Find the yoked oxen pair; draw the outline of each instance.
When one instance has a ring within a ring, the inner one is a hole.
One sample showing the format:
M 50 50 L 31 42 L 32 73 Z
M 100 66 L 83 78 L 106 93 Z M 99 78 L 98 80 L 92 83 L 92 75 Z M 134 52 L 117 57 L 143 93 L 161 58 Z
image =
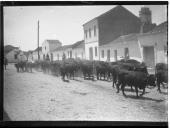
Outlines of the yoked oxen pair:
M 86 60 L 82 60 L 80 64 L 80 67 L 84 77 L 84 79 L 90 79 L 94 80 L 94 74 L 95 62 L 94 61 Z
M 26 71 L 26 61 L 20 61 L 16 63 L 15 66 L 17 70 L 17 72 L 22 72 Z
M 48 73 L 49 74 L 51 66 L 51 62 L 47 60 L 45 60 L 41 62 L 41 68 L 44 73 Z
M 103 76 L 104 81 L 107 77 L 107 80 L 111 79 L 111 70 L 110 63 L 102 61 L 95 61 L 95 65 L 97 80 L 101 79 L 100 80 L 102 79 Z
M 113 81 L 113 85 L 116 84 L 117 89 L 117 93 L 119 93 L 119 88 L 121 85 L 121 89 L 124 96 L 126 96 L 125 91 L 124 93 L 125 87 L 126 86 L 131 86 L 131 90 L 133 85 L 135 88 L 137 98 L 138 96 L 138 89 L 142 89 L 143 91 L 141 95 L 139 96 L 141 96 L 145 93 L 145 89 L 148 85 L 156 87 L 155 81 L 155 77 L 153 75 L 149 75 L 147 71 L 147 68 L 144 63 L 136 62 L 133 60 L 128 60 L 124 62 L 121 61 L 117 63 L 114 67 L 114 71 L 116 75 L 114 79 L 117 79 Z
M 67 78 L 71 78 L 71 76 L 73 80 L 74 78 L 75 72 L 77 71 L 79 67 L 75 60 L 71 58 L 67 59 L 66 59 L 62 61 L 61 60 L 60 67 L 60 73 L 62 77 L 62 80 L 65 81 L 65 76 L 67 76 Z
M 163 63 L 159 63 L 157 64 L 156 65 L 155 74 L 156 78 L 156 82 L 158 87 L 158 91 L 161 93 L 160 85 L 162 84 L 164 87 L 165 82 L 168 86 L 168 65 Z
M 52 75 L 59 76 L 60 72 L 60 67 L 61 61 L 57 60 L 52 62 L 51 63 L 51 69 L 50 67 Z
M 19 61 L 19 62 L 15 64 L 15 66 L 17 70 L 17 72 L 26 72 L 24 71 L 28 72 L 32 72 L 33 64 L 32 62 L 24 61 Z

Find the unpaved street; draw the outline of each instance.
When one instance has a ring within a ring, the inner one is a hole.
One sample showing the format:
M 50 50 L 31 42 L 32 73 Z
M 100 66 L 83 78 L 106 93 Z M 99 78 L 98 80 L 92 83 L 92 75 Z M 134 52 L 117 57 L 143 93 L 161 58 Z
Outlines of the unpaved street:
M 75 78 L 78 80 L 71 80 L 68 82 L 63 82 L 60 77 L 58 77 L 40 72 L 34 70 L 33 73 L 23 72 L 25 73 L 17 73 L 16 70 L 12 64 L 9 64 L 4 72 L 4 108 L 10 119 L 15 121 L 18 120 L 84 120 L 121 121 L 167 121 L 168 113 L 167 111 L 168 107 L 168 100 L 167 89 L 161 88 L 163 92 L 161 94 L 157 92 L 157 88 L 151 89 L 146 88 L 146 94 L 141 98 L 136 99 L 136 93 L 128 91 L 129 87 L 125 93 L 129 96 L 126 98 L 123 96 L 121 91 L 117 95 L 115 87 L 113 90 L 111 82 L 101 81 L 96 81 L 84 80 L 81 78 Z

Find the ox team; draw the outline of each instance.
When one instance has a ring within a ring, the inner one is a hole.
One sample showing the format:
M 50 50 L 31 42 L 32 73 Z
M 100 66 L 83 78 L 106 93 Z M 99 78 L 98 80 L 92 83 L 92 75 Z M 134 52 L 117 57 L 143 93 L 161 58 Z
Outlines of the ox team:
M 93 61 L 87 60 L 73 59 L 71 58 L 67 59 L 63 58 L 63 60 L 52 61 L 52 62 L 48 60 L 32 62 L 20 61 L 14 65 L 16 66 L 17 72 L 32 72 L 32 68 L 43 71 L 45 73 L 50 73 L 57 76 L 61 76 L 62 80 L 65 81 L 65 77 L 67 77 L 67 79 L 75 79 L 76 76 L 80 77 L 82 73 L 82 75 L 85 79 L 89 79 L 94 80 L 95 75 L 97 79 L 98 80 L 102 80 L 101 79 L 109 81 L 113 81 L 112 87 L 117 89 L 117 93 L 119 93 L 119 89 L 121 88 L 123 95 L 126 96 L 124 92 L 125 85 L 126 86 L 131 86 L 131 90 L 133 91 L 133 86 L 135 89 L 136 95 L 138 98 L 138 89 L 142 89 L 144 91 L 139 95 L 141 96 L 146 93 L 145 92 L 145 88 L 150 86 L 151 87 L 156 87 L 157 84 L 158 91 L 161 92 L 160 85 L 163 85 L 168 82 L 168 73 L 167 64 L 162 63 L 158 63 L 155 68 L 155 74 L 149 74 L 146 67 L 145 63 L 142 63 L 132 59 L 122 59 L 116 62 Z M 79 74 L 77 75 L 74 74 Z

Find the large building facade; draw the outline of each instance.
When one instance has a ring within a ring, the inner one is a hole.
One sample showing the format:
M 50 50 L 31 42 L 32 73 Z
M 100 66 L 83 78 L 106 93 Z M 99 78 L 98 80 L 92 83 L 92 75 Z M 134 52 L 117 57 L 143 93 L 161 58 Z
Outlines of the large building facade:
M 135 15 L 122 6 L 119 5 L 107 12 L 95 18 L 88 22 L 83 25 L 84 31 L 85 49 L 86 59 L 91 60 L 100 60 L 100 53 L 99 46 L 101 46 L 109 43 L 121 36 L 130 34 L 134 33 L 138 33 L 143 32 L 141 33 L 147 32 L 155 27 L 155 24 L 152 24 L 151 20 L 151 13 L 149 9 L 147 8 L 142 8 L 142 10 L 140 12 L 140 17 L 135 16 Z M 148 28 L 150 29 L 145 29 Z
M 116 39 L 113 41 L 107 44 L 100 46 L 100 60 L 105 61 L 116 61 L 121 59 L 128 58 L 137 60 L 141 62 L 145 62 L 148 68 L 154 68 L 157 62 L 158 63 L 167 63 L 167 57 L 168 59 L 167 52 L 168 43 L 167 36 L 167 22 L 164 22 L 159 25 L 152 30 L 146 33 L 137 33 L 121 36 Z

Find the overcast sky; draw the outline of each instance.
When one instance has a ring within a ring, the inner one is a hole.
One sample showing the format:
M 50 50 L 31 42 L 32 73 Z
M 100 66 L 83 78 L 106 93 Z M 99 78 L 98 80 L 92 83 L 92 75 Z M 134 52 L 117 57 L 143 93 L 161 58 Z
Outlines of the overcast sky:
M 40 46 L 45 39 L 56 39 L 61 41 L 63 45 L 70 44 L 72 44 L 84 38 L 83 31 L 83 27 L 82 25 L 88 21 L 111 9 L 116 6 L 112 5 L 107 5 L 103 6 L 36 6 L 12 6 L 4 7 L 4 45 L 12 45 L 20 48 L 25 51 L 35 49 L 37 46 L 37 22 L 39 18 L 40 24 Z M 167 20 L 167 9 L 165 5 L 152 5 L 148 6 L 152 11 L 152 22 L 158 24 L 159 24 Z M 134 14 L 134 15 L 139 16 L 139 10 L 141 9 L 142 5 L 127 5 L 123 7 L 125 7 Z

